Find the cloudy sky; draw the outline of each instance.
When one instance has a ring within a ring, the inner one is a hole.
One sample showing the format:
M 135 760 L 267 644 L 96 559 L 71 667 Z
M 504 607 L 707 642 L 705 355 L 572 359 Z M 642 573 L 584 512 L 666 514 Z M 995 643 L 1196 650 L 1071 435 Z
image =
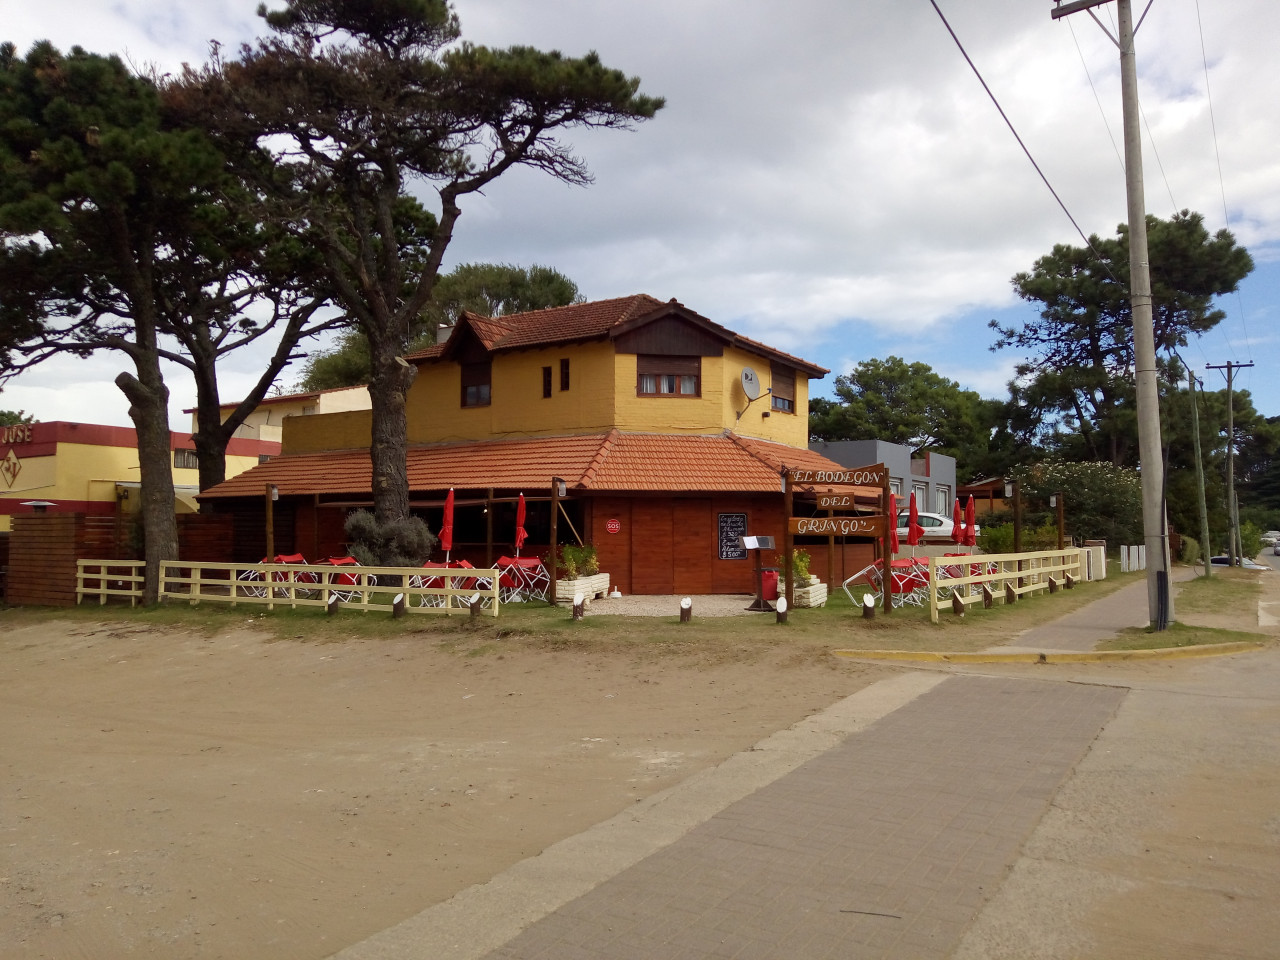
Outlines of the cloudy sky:
M 667 97 L 668 108 L 633 132 L 583 132 L 570 138 L 597 176 L 590 188 L 569 188 L 532 172 L 517 171 L 467 202 L 448 260 L 549 264 L 568 274 L 591 299 L 643 292 L 680 301 L 710 318 L 833 370 L 814 392 L 829 394 L 833 379 L 864 358 L 894 355 L 924 363 L 986 396 L 1001 396 L 1017 355 L 990 352 L 989 319 L 1009 322 L 1029 314 L 1013 295 L 1009 278 L 1058 243 L 1081 243 L 1075 229 L 1030 165 L 928 0 L 793 0 L 651 0 L 646 4 L 584 0 L 455 0 L 467 39 L 489 45 L 529 44 L 578 56 L 594 48 L 605 63 L 641 77 L 644 92 Z M 1154 0 L 1137 37 L 1148 211 L 1165 218 L 1182 207 L 1202 212 L 1211 231 L 1227 225 L 1256 258 L 1256 272 L 1222 305 L 1229 319 L 1185 353 L 1192 366 L 1253 361 L 1237 380 L 1264 414 L 1279 415 L 1280 289 L 1280 5 L 1273 0 Z M 1049 0 L 938 0 L 938 5 L 1071 214 L 1086 232 L 1110 236 L 1125 217 L 1118 55 L 1113 43 L 1085 12 L 1053 22 Z M 0 0 L 0 35 L 23 50 L 40 37 L 168 69 L 204 59 L 210 39 L 234 45 L 260 33 L 255 0 Z M 112 382 L 122 359 L 55 362 L 13 381 L 0 396 L 0 409 L 24 409 L 40 418 L 128 424 L 127 406 Z M 171 379 L 173 426 L 181 429 L 195 393 L 176 369 Z M 247 369 L 222 375 L 227 400 L 251 381 Z M 1096 10 L 1105 24 L 1114 22 L 1114 3 Z M 1220 373 L 1204 371 L 1211 389 L 1224 385 Z

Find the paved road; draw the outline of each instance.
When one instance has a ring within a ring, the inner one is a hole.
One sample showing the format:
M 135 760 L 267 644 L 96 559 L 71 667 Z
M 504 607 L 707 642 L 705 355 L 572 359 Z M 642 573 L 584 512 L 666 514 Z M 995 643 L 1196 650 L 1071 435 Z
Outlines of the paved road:
M 451 958 L 458 960 L 691 960 L 695 958 L 1060 958 L 1077 957 L 1280 957 L 1280 856 L 1280 651 L 1271 650 L 1211 660 L 1115 665 L 994 667 L 905 673 L 836 704 L 831 710 L 493 879 L 337 955 L 344 960 Z

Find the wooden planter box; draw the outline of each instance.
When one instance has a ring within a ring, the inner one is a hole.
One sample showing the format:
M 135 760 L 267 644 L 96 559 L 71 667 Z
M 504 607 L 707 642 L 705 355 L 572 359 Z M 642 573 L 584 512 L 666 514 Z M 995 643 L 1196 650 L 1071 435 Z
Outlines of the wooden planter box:
M 606 596 L 610 589 L 610 575 L 606 573 L 600 573 L 593 576 L 579 578 L 572 580 L 555 580 L 555 592 L 554 596 L 557 603 L 572 603 L 576 594 L 580 593 L 587 601 Z
M 796 586 L 794 590 L 794 604 L 795 608 L 810 607 L 820 607 L 825 605 L 828 595 L 828 586 L 820 581 L 811 579 L 805 586 Z

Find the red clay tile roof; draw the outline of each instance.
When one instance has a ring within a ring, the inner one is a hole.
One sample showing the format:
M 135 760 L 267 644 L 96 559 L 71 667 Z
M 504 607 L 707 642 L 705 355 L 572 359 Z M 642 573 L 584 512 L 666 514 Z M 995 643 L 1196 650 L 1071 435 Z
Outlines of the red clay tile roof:
M 567 436 L 414 447 L 407 454 L 410 488 L 414 491 L 437 491 L 446 489 L 537 488 L 548 486 L 553 475 L 563 478 L 571 489 L 582 491 L 725 492 L 779 492 L 782 466 L 837 470 L 841 466 L 810 451 L 732 435 L 694 436 L 622 433 L 615 430 L 605 434 Z M 370 495 L 371 473 L 367 450 L 280 456 L 234 477 L 200 495 L 206 499 L 261 497 L 265 482 L 276 484 L 283 496 L 326 494 Z
M 645 294 L 571 305 L 490 318 L 464 313 L 450 339 L 464 326 L 469 327 L 488 351 L 501 351 L 603 338 L 674 310 L 687 315 L 714 332 L 727 343 L 780 360 L 812 376 L 823 376 L 829 371 L 814 364 L 738 334 L 697 314 L 675 301 L 665 303 Z M 419 361 L 439 358 L 447 349 L 447 341 L 406 355 L 406 360 Z

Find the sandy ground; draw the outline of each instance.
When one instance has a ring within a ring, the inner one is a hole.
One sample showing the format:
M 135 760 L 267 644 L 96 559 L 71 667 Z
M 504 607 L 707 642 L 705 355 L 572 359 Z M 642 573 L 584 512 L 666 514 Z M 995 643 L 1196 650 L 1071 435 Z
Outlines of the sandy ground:
M 639 656 L 634 651 L 550 650 L 519 642 L 470 645 L 419 637 L 311 642 L 272 639 L 248 627 L 213 637 L 118 622 L 62 621 L 0 629 L 0 958 L 321 958 L 436 904 L 895 672 L 807 654 L 783 645 L 743 657 Z M 1083 668 L 1066 679 L 1128 685 L 1129 703 L 1063 791 L 959 957 L 1212 956 L 1215 931 L 1183 948 L 1161 939 L 1180 911 L 1198 910 L 1255 931 L 1232 956 L 1274 956 L 1280 932 L 1267 910 L 1280 894 L 1277 863 L 1275 699 L 1280 661 L 1222 663 Z M 1256 612 L 1232 609 L 1212 618 L 1214 626 L 1257 627 Z M 1280 617 L 1279 572 L 1263 598 Z
M 80 621 L 8 628 L 0 639 L 0 958 L 320 958 L 426 908 L 756 742 L 892 672 L 794 655 L 784 647 L 748 661 L 707 662 L 583 651 L 553 652 L 516 644 L 470 651 L 431 640 L 274 641 L 249 629 L 214 637 Z

